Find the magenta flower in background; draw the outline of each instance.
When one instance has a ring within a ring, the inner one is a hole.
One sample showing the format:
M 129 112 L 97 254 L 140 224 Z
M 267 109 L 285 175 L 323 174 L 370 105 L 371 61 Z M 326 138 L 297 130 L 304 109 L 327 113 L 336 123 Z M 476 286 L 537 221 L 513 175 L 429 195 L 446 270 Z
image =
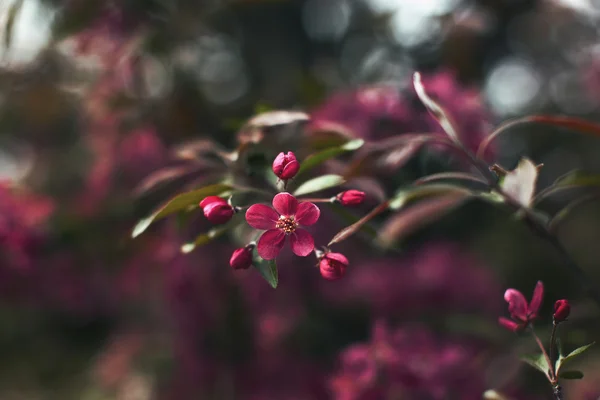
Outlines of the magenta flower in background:
M 275 259 L 283 247 L 286 237 L 290 235 L 291 250 L 298 256 L 308 256 L 314 249 L 314 238 L 305 230 L 298 226 L 310 226 L 317 222 L 321 213 L 316 205 L 310 202 L 300 202 L 293 196 L 285 191 L 274 196 L 272 204 L 274 209 L 262 204 L 254 204 L 246 211 L 246 220 L 250 226 L 257 229 L 266 230 L 259 239 L 257 246 L 258 254 L 264 259 L 268 260 Z
M 202 209 L 205 216 L 211 223 L 216 224 L 222 224 L 228 222 L 232 217 L 235 211 L 231 205 L 224 199 L 220 197 L 216 196 L 209 196 L 201 201 L 199 205 Z
M 322 257 L 319 263 L 320 272 L 323 277 L 328 280 L 336 280 L 340 278 L 344 275 L 349 262 L 347 258 L 343 254 L 339 253 L 328 253 Z
M 559 323 L 567 320 L 570 313 L 570 305 L 569 301 L 565 299 L 555 301 L 553 318 L 555 323 Z
M 502 317 L 499 318 L 499 323 L 504 327 L 514 332 L 520 331 L 526 328 L 537 316 L 542 303 L 544 287 L 542 281 L 538 281 L 534 290 L 531 302 L 529 304 L 522 293 L 515 289 L 507 289 L 503 298 L 509 303 L 509 312 L 511 315 L 512 320 Z
M 252 264 L 252 247 L 247 246 L 245 247 L 236 249 L 232 254 L 230 261 L 230 265 L 234 270 L 245 269 L 249 268 Z
M 365 193 L 361 191 L 355 190 L 347 190 L 336 195 L 336 199 L 344 206 L 353 206 L 362 204 L 365 198 Z

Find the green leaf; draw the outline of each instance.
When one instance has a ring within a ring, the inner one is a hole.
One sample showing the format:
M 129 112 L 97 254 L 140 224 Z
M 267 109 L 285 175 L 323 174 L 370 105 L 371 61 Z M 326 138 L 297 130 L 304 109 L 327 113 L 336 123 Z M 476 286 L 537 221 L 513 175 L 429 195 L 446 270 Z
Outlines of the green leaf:
M 529 355 L 521 356 L 521 360 L 526 363 L 548 376 L 548 374 L 550 367 L 544 354 L 538 354 L 536 355 Z
M 445 173 L 439 173 L 426 176 L 421 178 L 414 182 L 415 185 L 420 185 L 422 184 L 440 180 L 460 180 L 474 182 L 483 184 L 487 186 L 487 182 L 484 179 L 472 174 L 459 172 L 447 172 Z
M 582 171 L 573 171 L 556 180 L 554 186 L 560 187 L 565 186 L 573 187 L 574 186 L 600 186 L 600 174 L 594 174 L 586 173 Z
M 253 264 L 258 270 L 262 276 L 269 284 L 269 285 L 275 289 L 278 285 L 278 274 L 277 265 L 275 260 L 266 260 L 260 259 L 259 261 L 255 261 Z
M 364 145 L 364 140 L 360 139 L 354 139 L 356 140 L 351 140 L 344 144 L 340 146 L 329 148 L 314 154 L 310 155 L 301 163 L 301 167 L 297 175 L 299 175 L 306 171 L 319 165 L 326 161 L 344 153 L 354 151 L 358 149 Z
M 596 343 L 594 342 L 591 343 L 580 347 L 574 350 L 570 353 L 564 357 L 560 356 L 558 360 L 556 362 L 556 370 L 558 374 L 560 370 L 565 363 L 566 362 L 575 358 L 583 353 L 593 346 Z
M 327 189 L 338 186 L 344 183 L 345 181 L 343 177 L 339 175 L 329 174 L 330 175 L 325 175 L 306 181 L 295 190 L 294 195 L 299 196 Z
M 165 203 L 149 216 L 139 221 L 134 228 L 132 232 L 132 237 L 135 238 L 145 231 L 153 222 L 166 216 L 185 209 L 191 206 L 198 205 L 198 203 L 206 197 L 213 195 L 218 195 L 233 188 L 231 185 L 225 184 L 217 184 L 177 195 Z
M 559 378 L 572 380 L 573 379 L 582 379 L 584 376 L 582 372 L 581 371 L 573 370 L 567 370 L 569 371 L 564 371 L 559 374 Z
M 398 191 L 394 197 L 389 201 L 389 208 L 392 210 L 397 210 L 403 207 L 412 201 L 425 197 L 442 195 L 456 193 L 472 194 L 470 190 L 458 186 L 447 184 L 431 184 L 415 187 L 411 187 Z
M 228 225 L 213 228 L 206 233 L 198 235 L 194 241 L 186 243 L 181 246 L 181 252 L 186 254 L 191 252 L 196 249 L 196 248 L 208 243 L 214 239 L 220 236 L 226 232 L 232 225 L 226 224 Z

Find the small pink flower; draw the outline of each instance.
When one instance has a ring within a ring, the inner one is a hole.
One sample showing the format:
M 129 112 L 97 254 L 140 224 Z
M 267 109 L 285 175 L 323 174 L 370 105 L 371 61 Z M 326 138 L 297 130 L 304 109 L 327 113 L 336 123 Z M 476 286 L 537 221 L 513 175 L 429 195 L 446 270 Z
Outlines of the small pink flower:
M 348 260 L 343 254 L 339 253 L 326 253 L 321 259 L 319 263 L 320 272 L 323 277 L 328 280 L 336 280 L 342 277 L 345 273 L 346 269 L 349 264 Z
M 565 321 L 568 317 L 570 313 L 570 306 L 569 301 L 565 299 L 561 299 L 556 301 L 554 307 L 554 312 L 553 316 L 554 320 L 555 323 L 559 323 Z
M 314 249 L 314 241 L 312 237 L 306 230 L 297 228 L 301 226 L 310 226 L 317 222 L 321 213 L 316 205 L 310 202 L 298 202 L 296 198 L 287 192 L 283 192 L 274 196 L 272 204 L 274 209 L 262 204 L 254 204 L 246 211 L 246 219 L 249 225 L 257 229 L 266 230 L 259 239 L 257 245 L 258 254 L 265 260 L 275 259 L 285 243 L 286 236 L 290 236 L 291 250 L 298 256 L 308 256 Z
M 242 248 L 236 249 L 233 253 L 230 259 L 230 266 L 235 270 L 244 269 L 248 269 L 252 264 L 252 252 L 253 246 L 247 246 Z
M 336 199 L 344 206 L 351 206 L 358 205 L 362 204 L 365 198 L 365 193 L 361 191 L 355 190 L 347 190 L 336 195 Z
M 275 159 L 272 166 L 272 169 L 276 176 L 282 180 L 288 180 L 292 178 L 296 175 L 300 168 L 300 164 L 292 151 L 285 153 L 281 152 Z
M 499 318 L 499 323 L 506 328 L 514 332 L 520 331 L 526 328 L 537 316 L 542 303 L 544 287 L 542 281 L 538 281 L 533 293 L 532 301 L 529 304 L 522 293 L 515 289 L 507 289 L 503 298 L 509 303 L 509 312 L 511 315 L 512 320 L 502 317 Z
M 203 209 L 203 212 L 205 216 L 211 223 L 216 224 L 221 224 L 225 223 L 229 221 L 233 215 L 235 211 L 233 207 L 224 199 L 220 197 L 216 196 L 208 196 L 200 202 L 199 206 Z

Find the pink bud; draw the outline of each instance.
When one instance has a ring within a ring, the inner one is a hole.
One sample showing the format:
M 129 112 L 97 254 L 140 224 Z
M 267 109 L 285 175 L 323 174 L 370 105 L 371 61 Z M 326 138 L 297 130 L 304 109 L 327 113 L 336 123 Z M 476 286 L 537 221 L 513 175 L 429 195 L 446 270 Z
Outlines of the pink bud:
M 276 157 L 272 165 L 272 169 L 276 176 L 282 180 L 288 180 L 294 177 L 297 173 L 300 167 L 300 163 L 298 162 L 294 153 L 290 151 L 286 154 L 282 152 Z
M 321 259 L 319 265 L 321 274 L 325 279 L 330 280 L 336 280 L 340 278 L 344 275 L 349 262 L 347 258 L 343 254 L 339 253 L 327 253 Z
M 249 268 L 252 264 L 252 247 L 246 246 L 247 247 L 237 249 L 234 251 L 230 259 L 230 266 L 235 270 L 245 269 Z
M 211 223 L 216 224 L 222 224 L 228 222 L 234 214 L 234 208 L 224 199 L 220 197 L 216 196 L 209 196 L 200 202 L 200 206 L 203 210 L 204 215 Z
M 364 200 L 365 196 L 364 192 L 356 190 L 348 190 L 337 194 L 336 199 L 344 206 L 353 206 L 361 204 Z
M 559 323 L 565 321 L 568 317 L 570 313 L 570 305 L 567 299 L 560 299 L 562 300 L 557 300 L 554 305 L 554 312 L 553 316 L 555 323 Z

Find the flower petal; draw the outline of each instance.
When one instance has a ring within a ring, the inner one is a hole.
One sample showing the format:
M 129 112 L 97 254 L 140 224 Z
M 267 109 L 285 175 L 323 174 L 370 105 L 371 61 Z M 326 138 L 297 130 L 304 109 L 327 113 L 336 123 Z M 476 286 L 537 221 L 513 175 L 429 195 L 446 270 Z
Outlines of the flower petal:
M 510 313 L 513 318 L 525 321 L 527 320 L 527 314 L 528 308 L 526 299 L 522 293 L 515 289 L 507 289 L 504 295 L 504 299 L 510 304 L 508 308 Z
M 312 225 L 318 221 L 320 214 L 320 209 L 314 204 L 310 202 L 302 202 L 299 203 L 295 218 L 298 224 L 305 226 L 309 226 Z
M 542 281 L 538 281 L 534 290 L 532 298 L 528 310 L 529 315 L 532 317 L 536 317 L 541 306 L 543 298 L 544 289 Z
M 250 226 L 256 229 L 266 230 L 270 229 L 274 229 L 279 216 L 275 210 L 268 206 L 261 204 L 253 204 L 246 212 L 246 220 Z
M 314 249 L 314 240 L 311 234 L 305 230 L 301 229 L 297 229 L 294 233 L 291 234 L 290 238 L 292 250 L 296 255 L 304 257 L 309 255 Z
M 502 317 L 501 316 L 498 320 L 499 324 L 506 328 L 507 329 L 516 332 L 522 327 L 517 323 L 509 319 Z
M 285 236 L 284 232 L 278 229 L 273 229 L 265 231 L 259 239 L 257 245 L 257 250 L 260 257 L 267 260 L 275 259 L 281 250 L 285 242 Z
M 287 216 L 295 215 L 298 207 L 298 203 L 295 197 L 290 194 L 291 193 L 283 192 L 274 196 L 273 201 L 273 206 L 277 212 L 282 215 Z

